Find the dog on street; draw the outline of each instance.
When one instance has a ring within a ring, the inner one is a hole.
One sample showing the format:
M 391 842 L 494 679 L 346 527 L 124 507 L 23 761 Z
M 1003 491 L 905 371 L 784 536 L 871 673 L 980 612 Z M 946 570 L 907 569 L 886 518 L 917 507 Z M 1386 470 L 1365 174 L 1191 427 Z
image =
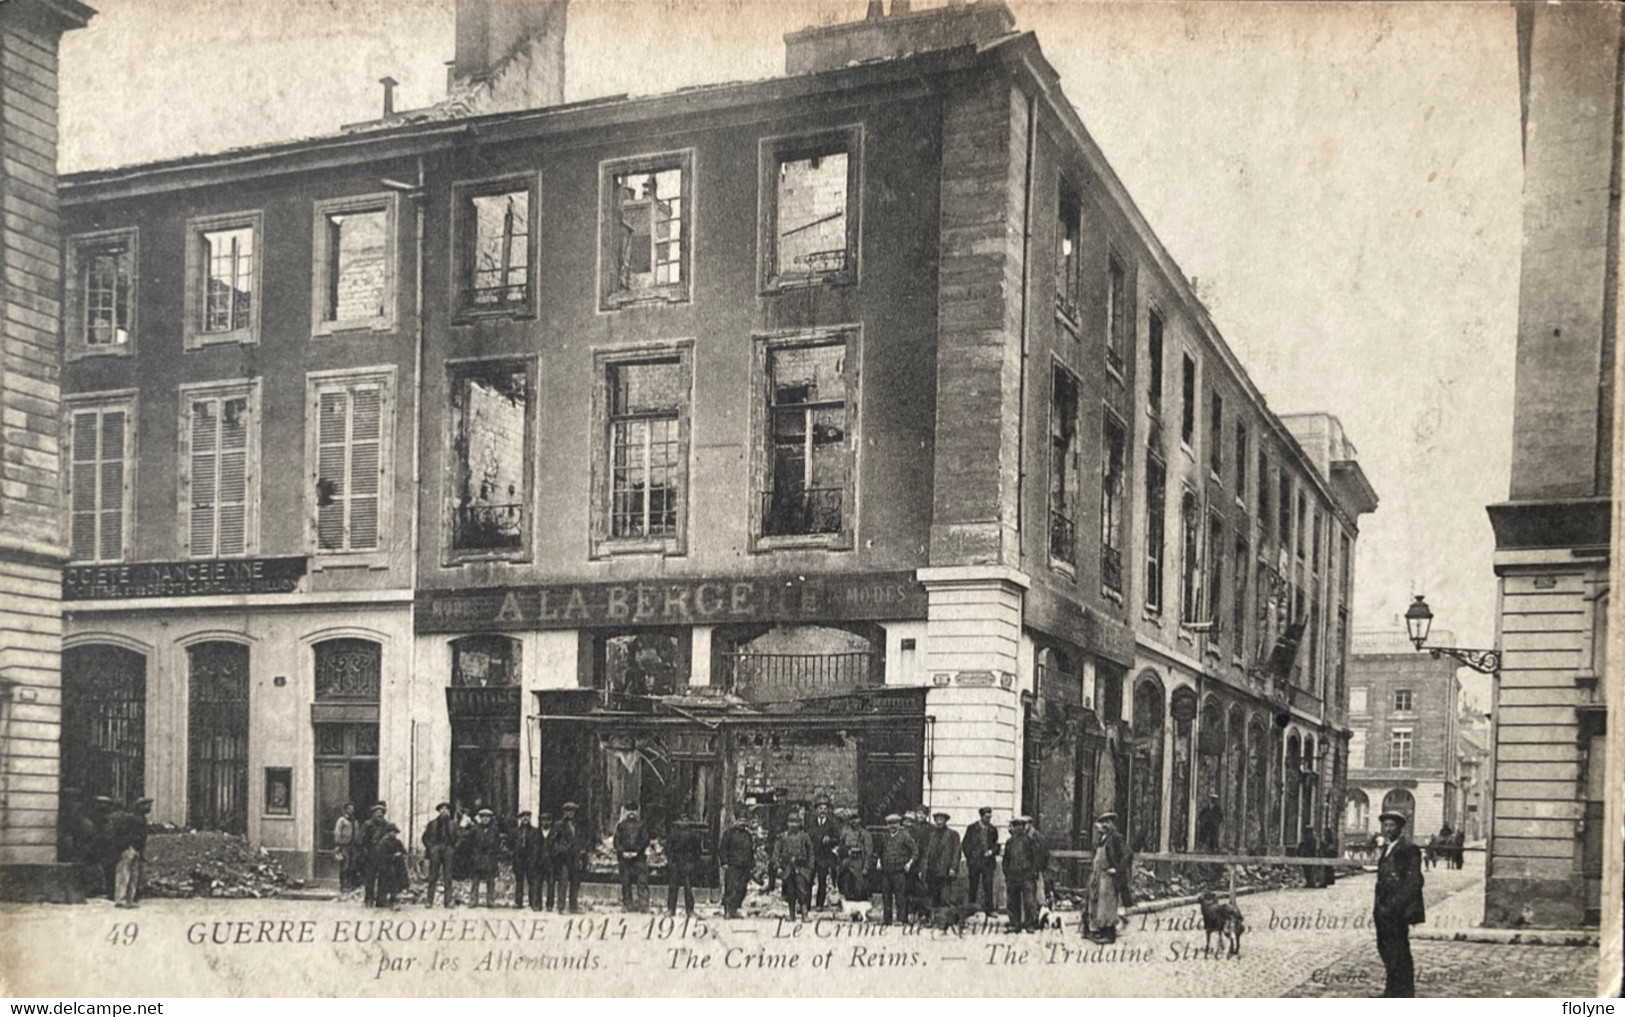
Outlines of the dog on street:
M 1203 953 L 1210 953 L 1212 939 L 1215 933 L 1219 934 L 1221 950 L 1228 944 L 1228 954 L 1239 955 L 1239 941 L 1245 930 L 1243 915 L 1236 906 L 1220 901 L 1215 892 L 1209 891 L 1200 895 L 1199 904 L 1206 938 Z

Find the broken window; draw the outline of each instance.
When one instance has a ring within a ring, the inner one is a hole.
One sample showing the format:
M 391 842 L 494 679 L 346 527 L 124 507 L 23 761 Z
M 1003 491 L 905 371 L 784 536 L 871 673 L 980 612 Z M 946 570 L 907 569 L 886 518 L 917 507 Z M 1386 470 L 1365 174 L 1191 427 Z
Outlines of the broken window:
M 603 260 L 601 267 L 602 305 L 607 309 L 647 299 L 686 300 L 688 295 L 691 219 L 689 196 L 691 159 L 685 152 L 641 161 L 616 163 L 606 168 L 606 199 Z
M 1150 414 L 1160 421 L 1163 402 L 1164 366 L 1164 325 L 1162 317 L 1153 310 L 1149 315 L 1148 336 L 1148 399 Z
M 188 518 L 188 553 L 193 557 L 237 556 L 252 551 L 254 531 L 254 474 L 257 467 L 257 426 L 252 389 L 242 386 L 223 391 L 191 394 L 187 397 L 188 416 L 184 442 L 181 499 Z
M 1223 607 L 1224 524 L 1222 517 L 1215 513 L 1209 513 L 1206 557 L 1207 575 L 1207 589 L 1201 617 L 1198 621 L 1216 624 Z M 1216 641 L 1217 631 L 1209 629 L 1209 640 Z
M 1208 441 L 1209 464 L 1213 476 L 1222 476 L 1224 444 L 1223 437 L 1223 399 L 1217 390 L 1211 390 L 1210 395 L 1210 424 Z
M 129 497 L 128 481 L 133 449 L 130 402 L 123 401 L 99 406 L 75 405 L 70 415 L 71 470 L 69 474 L 69 498 L 71 509 L 70 558 L 81 562 L 112 562 L 125 558 L 125 535 Z
M 687 387 L 679 359 L 650 362 L 612 364 L 607 367 L 609 406 L 610 477 L 610 538 L 615 539 L 663 538 L 676 535 L 685 464 L 680 453 L 679 424 L 686 405 Z
M 74 239 L 70 242 L 72 261 L 70 284 L 75 291 L 70 295 L 76 302 L 75 312 L 68 320 L 74 324 L 67 329 L 70 354 L 128 353 L 132 336 L 135 307 L 135 230 L 125 230 Z
M 1056 306 L 1070 319 L 1077 320 L 1080 285 L 1081 229 L 1081 204 L 1063 183 L 1059 201 L 1057 228 L 1056 272 Z
M 205 268 L 205 290 L 202 319 L 202 331 L 209 333 L 229 332 L 249 328 L 254 295 L 255 232 L 250 226 L 207 231 L 202 234 Z
M 768 349 L 766 357 L 766 391 L 768 435 L 767 475 L 761 497 L 762 537 L 841 534 L 849 524 L 848 492 L 851 480 L 851 448 L 848 440 L 849 408 L 847 349 L 844 342 L 780 346 Z
M 685 641 L 676 633 L 651 631 L 607 636 L 600 639 L 595 681 L 595 686 L 610 693 L 631 696 L 673 695 L 687 685 L 688 650 Z
M 388 327 L 392 319 L 393 280 L 390 196 L 371 196 L 363 198 L 321 202 L 316 205 L 316 262 L 319 281 L 317 314 L 318 332 L 342 329 Z
M 767 252 L 767 287 L 826 281 L 851 281 L 858 256 L 858 225 L 855 198 L 858 181 L 858 132 L 843 132 L 831 137 L 765 142 L 764 172 L 772 172 L 772 179 L 762 181 L 762 192 L 772 195 L 762 248 Z
M 1181 513 L 1182 537 L 1182 600 L 1181 621 L 1185 624 L 1196 624 L 1203 620 L 1200 601 L 1202 590 L 1202 569 L 1201 518 L 1200 507 L 1194 493 L 1188 490 L 1183 495 Z
M 1126 269 L 1114 255 L 1108 261 L 1107 324 L 1107 339 L 1106 354 L 1108 366 L 1117 371 L 1121 371 L 1133 314 L 1128 294 Z
M 1161 612 L 1164 601 L 1164 583 L 1166 492 L 1166 467 L 1157 457 L 1148 455 L 1146 473 L 1147 525 L 1146 554 L 1146 587 L 1145 604 L 1148 610 Z
M 1238 656 L 1243 655 L 1245 644 L 1245 630 L 1250 600 L 1248 593 L 1248 581 L 1251 564 L 1250 546 L 1243 532 L 1237 536 L 1235 544 L 1235 574 L 1232 593 L 1232 653 Z
M 524 187 L 504 188 L 493 191 L 464 193 L 460 199 L 460 212 L 464 224 L 463 245 L 462 308 L 466 311 L 499 311 L 530 307 L 532 218 L 530 189 Z
M 527 528 L 530 383 L 525 365 L 513 361 L 472 365 L 458 369 L 451 378 L 452 420 L 451 551 L 501 554 L 525 549 Z
M 1049 554 L 1052 561 L 1071 566 L 1076 564 L 1077 525 L 1079 505 L 1080 469 L 1080 453 L 1078 433 L 1078 381 L 1070 371 L 1057 364 L 1053 369 L 1050 413 Z
M 1122 565 L 1124 489 L 1124 464 L 1126 437 L 1124 425 L 1109 413 L 1104 421 L 1101 469 L 1102 482 L 1101 495 L 1101 573 L 1103 589 L 1121 594 L 1123 588 Z
M 1184 445 L 1193 446 L 1196 422 L 1197 364 L 1189 353 L 1184 353 L 1182 360 L 1182 395 L 1181 418 L 1181 439 Z

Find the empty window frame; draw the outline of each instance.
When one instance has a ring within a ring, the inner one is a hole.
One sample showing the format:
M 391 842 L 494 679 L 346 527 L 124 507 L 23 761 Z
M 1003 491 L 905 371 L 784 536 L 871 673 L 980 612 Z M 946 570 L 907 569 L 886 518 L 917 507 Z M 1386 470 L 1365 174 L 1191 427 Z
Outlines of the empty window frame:
M 1193 357 L 1187 352 L 1182 355 L 1182 368 L 1181 441 L 1187 448 L 1194 445 L 1197 409 L 1196 405 L 1197 389 L 1197 365 Z
M 392 330 L 395 322 L 396 200 L 394 194 L 378 194 L 316 202 L 313 227 L 313 333 L 320 335 L 349 330 Z
M 1224 403 L 1222 395 L 1216 389 L 1210 391 L 1209 415 L 1208 450 L 1210 470 L 1214 476 L 1222 477 L 1225 447 L 1224 434 Z
M 532 395 L 534 384 L 529 365 L 520 360 L 455 363 L 450 369 L 449 473 L 447 547 L 450 558 L 488 557 L 515 558 L 527 556 L 530 546 L 531 465 L 533 444 Z
M 1292 534 L 1292 480 L 1284 466 L 1277 474 L 1277 506 L 1276 537 L 1283 552 L 1291 546 Z
M 263 214 L 255 211 L 199 218 L 189 221 L 186 261 L 187 312 L 184 331 L 187 346 L 193 347 L 220 342 L 257 343 L 261 312 L 258 297 L 263 266 L 262 246 Z
M 643 301 L 681 302 L 689 300 L 693 217 L 692 188 L 692 152 L 684 151 L 609 162 L 601 166 L 602 215 L 600 263 L 600 309 L 608 310 Z
M 1059 195 L 1057 223 L 1055 281 L 1057 309 L 1070 321 L 1077 321 L 1081 282 L 1081 205 L 1075 193 L 1066 183 L 1062 182 Z
M 308 545 L 318 554 L 378 552 L 388 539 L 391 478 L 393 370 L 355 373 L 314 375 L 309 378 L 307 456 L 310 485 L 307 492 Z
M 1146 466 L 1146 509 L 1147 517 L 1145 606 L 1147 610 L 1160 613 L 1164 604 L 1166 521 L 1166 467 L 1158 457 L 1148 455 Z
M 1125 474 L 1126 428 L 1113 414 L 1107 413 L 1104 418 L 1101 457 L 1101 580 L 1104 590 L 1120 595 L 1123 591 L 1122 557 L 1125 540 L 1123 517 L 1125 506 L 1124 478 Z
M 1235 543 L 1235 571 L 1232 590 L 1232 616 L 1231 620 L 1232 638 L 1231 647 L 1234 657 L 1241 658 L 1247 644 L 1246 626 L 1251 600 L 1249 584 L 1252 558 L 1249 544 L 1244 533 L 1238 533 Z
M 760 423 L 752 529 L 755 548 L 765 550 L 781 546 L 816 546 L 845 549 L 852 545 L 856 497 L 855 429 L 857 422 L 857 332 L 806 332 L 758 339 L 757 360 Z
M 127 558 L 135 453 L 134 394 L 122 393 L 71 399 L 68 403 L 69 442 L 71 458 L 68 475 L 70 515 L 70 560 L 77 562 L 118 562 Z
M 1127 269 L 1115 254 L 1108 257 L 1108 276 L 1106 318 L 1106 357 L 1108 366 L 1115 371 L 1121 372 L 1134 316 L 1134 310 L 1129 294 Z
M 685 545 L 692 343 L 600 354 L 595 360 L 596 384 L 594 414 L 601 437 L 594 459 L 593 551 L 596 555 L 632 551 L 683 552 Z
M 1148 325 L 1148 349 L 1147 370 L 1148 384 L 1147 390 L 1149 410 L 1153 418 L 1160 420 L 1163 407 L 1164 361 L 1164 323 L 1160 314 L 1153 309 L 1149 314 Z
M 1247 493 L 1250 452 L 1249 445 L 1249 433 L 1246 423 L 1240 419 L 1236 419 L 1234 435 L 1235 492 L 1237 498 L 1243 505 L 1247 503 Z
M 1295 542 L 1296 555 L 1301 561 L 1306 555 L 1306 548 L 1308 541 L 1308 528 L 1307 524 L 1308 504 L 1306 493 L 1300 488 L 1297 493 L 1296 506 L 1296 519 Z
M 1200 505 L 1194 492 L 1187 490 L 1183 493 L 1181 509 L 1182 543 L 1181 623 L 1189 625 L 1199 623 L 1204 619 L 1201 602 L 1203 570 L 1201 532 L 1202 517 Z
M 537 178 L 527 176 L 456 184 L 453 188 L 454 304 L 460 317 L 487 315 L 529 316 L 535 313 L 539 206 Z
M 1048 551 L 1051 562 L 1071 568 L 1077 564 L 1077 526 L 1079 519 L 1081 474 L 1079 426 L 1079 385 L 1077 376 L 1057 362 L 1052 367 L 1052 383 L 1049 430 L 1049 530 Z
M 763 139 L 760 150 L 761 190 L 766 205 L 762 219 L 763 289 L 772 289 L 824 283 L 837 284 L 856 281 L 860 235 L 862 129 L 854 127 L 808 136 Z
M 1311 508 L 1311 568 L 1314 573 L 1320 573 L 1323 554 L 1322 550 L 1323 536 L 1323 515 L 1318 508 Z
M 68 240 L 67 305 L 64 323 L 66 353 L 69 359 L 99 355 L 127 355 L 133 351 L 137 302 L 137 232 L 132 228 L 74 236 Z
M 247 382 L 182 388 L 180 512 L 183 545 L 189 557 L 202 558 L 238 556 L 253 553 L 257 542 L 259 442 L 259 383 Z
M 1224 603 L 1223 591 L 1224 554 L 1226 549 L 1223 518 L 1215 512 L 1209 512 L 1207 525 L 1206 568 L 1206 588 L 1203 601 L 1201 622 L 1210 623 L 1213 627 L 1209 629 L 1210 644 L 1216 644 L 1219 634 L 1217 630 Z

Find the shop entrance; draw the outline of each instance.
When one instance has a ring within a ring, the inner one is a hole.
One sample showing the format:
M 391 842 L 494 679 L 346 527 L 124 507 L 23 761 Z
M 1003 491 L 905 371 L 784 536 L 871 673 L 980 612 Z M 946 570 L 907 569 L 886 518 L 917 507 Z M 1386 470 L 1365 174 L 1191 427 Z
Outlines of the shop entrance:
M 125 804 L 143 796 L 145 733 L 146 661 L 144 655 L 115 646 L 94 645 L 68 648 L 62 655 L 62 735 L 60 745 L 61 787 L 78 790 L 86 800 L 100 795 Z
M 318 878 L 337 878 L 337 865 L 333 856 L 335 824 L 346 803 L 354 805 L 357 824 L 366 819 L 379 794 L 379 706 L 382 652 L 380 644 L 365 639 L 347 638 L 324 641 L 314 646 L 314 701 L 312 705 L 315 792 L 314 796 L 316 852 L 312 872 Z
M 192 829 L 220 831 L 242 835 L 247 833 L 249 712 L 249 647 L 238 643 L 208 642 L 188 647 L 189 683 L 188 734 L 188 824 Z
M 452 642 L 453 672 L 446 693 L 451 732 L 451 797 L 454 807 L 474 812 L 481 808 L 491 808 L 503 823 L 512 820 L 519 808 L 519 753 L 521 734 L 520 648 L 518 642 L 503 636 L 482 635 L 466 637 Z

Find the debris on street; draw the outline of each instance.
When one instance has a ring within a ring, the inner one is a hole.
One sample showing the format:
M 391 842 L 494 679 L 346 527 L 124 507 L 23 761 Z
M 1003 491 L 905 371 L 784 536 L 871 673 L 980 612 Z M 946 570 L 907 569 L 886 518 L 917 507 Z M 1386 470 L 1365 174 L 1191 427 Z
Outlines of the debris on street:
M 228 898 L 255 898 L 276 897 L 286 890 L 302 888 L 303 881 L 290 877 L 267 851 L 250 846 L 244 837 L 216 832 L 154 829 L 147 841 L 145 876 L 141 892 L 143 896 L 173 898 L 205 897 Z

